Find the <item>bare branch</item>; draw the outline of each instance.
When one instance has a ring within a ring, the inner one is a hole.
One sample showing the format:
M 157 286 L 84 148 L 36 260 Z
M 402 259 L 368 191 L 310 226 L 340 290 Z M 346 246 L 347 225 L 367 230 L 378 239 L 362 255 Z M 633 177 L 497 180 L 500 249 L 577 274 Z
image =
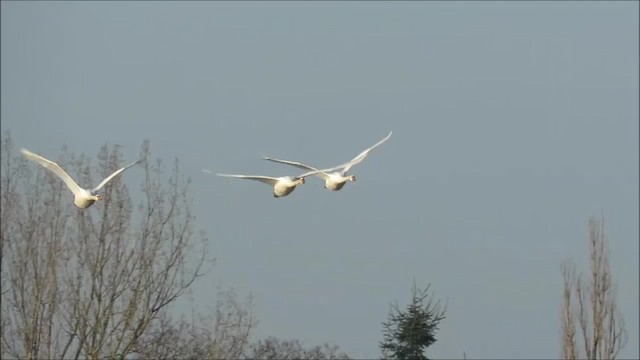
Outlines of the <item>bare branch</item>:
M 585 358 L 590 360 L 615 359 L 626 342 L 627 338 L 623 319 L 617 308 L 615 298 L 615 291 L 608 259 L 605 234 L 604 219 L 596 220 L 592 218 L 589 220 L 588 237 L 588 246 L 590 262 L 590 275 L 587 282 L 581 275 L 576 276 L 572 265 L 565 264 L 562 269 L 564 283 L 562 321 L 562 330 L 563 338 L 562 355 L 563 359 L 572 359 Z M 577 313 L 578 323 L 584 355 L 580 353 L 577 343 L 575 318 L 573 313 Z M 577 301 L 573 301 L 574 294 Z
M 2 259 L 2 284 L 1 355 L 23 358 L 99 358 L 124 356 L 134 348 L 153 323 L 165 318 L 167 308 L 187 290 L 199 276 L 207 272 L 213 260 L 207 256 L 206 237 L 200 234 L 200 248 L 194 248 L 193 226 L 195 218 L 190 209 L 189 180 L 182 176 L 176 159 L 169 178 L 163 181 L 164 173 L 159 160 L 154 167 L 149 165 L 150 152 L 148 141 L 142 145 L 142 156 L 147 159 L 139 169 L 145 174 L 142 186 L 143 202 L 137 213 L 122 176 L 116 177 L 101 190 L 104 200 L 85 210 L 79 210 L 72 205 L 71 194 L 60 180 L 38 167 L 28 166 L 22 158 L 14 153 L 10 135 L 5 135 L 2 144 L 2 154 L 0 252 Z M 99 152 L 97 170 L 92 169 L 86 157 L 67 154 L 55 160 L 82 183 L 93 184 L 93 178 L 104 178 L 125 161 L 118 147 L 105 146 Z

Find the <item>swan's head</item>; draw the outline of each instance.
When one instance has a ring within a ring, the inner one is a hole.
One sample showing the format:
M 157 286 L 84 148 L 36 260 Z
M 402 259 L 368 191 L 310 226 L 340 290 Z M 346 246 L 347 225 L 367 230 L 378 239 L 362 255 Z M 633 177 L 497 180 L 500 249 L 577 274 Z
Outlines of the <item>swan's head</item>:
M 356 176 L 355 175 L 351 175 L 350 177 L 349 175 L 349 180 L 353 182 L 357 181 L 356 180 Z
M 305 178 L 300 178 L 299 181 L 300 184 L 304 184 L 305 182 Z
M 101 197 L 101 195 L 96 194 L 94 197 L 94 198 L 96 201 L 100 201 L 104 199 Z

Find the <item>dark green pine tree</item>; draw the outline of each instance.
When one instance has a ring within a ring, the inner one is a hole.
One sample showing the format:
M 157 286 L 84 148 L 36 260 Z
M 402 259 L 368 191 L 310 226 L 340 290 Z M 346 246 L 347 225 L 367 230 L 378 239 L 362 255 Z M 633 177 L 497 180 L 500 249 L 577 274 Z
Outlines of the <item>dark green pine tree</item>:
M 434 304 L 428 293 L 429 285 L 423 290 L 418 289 L 414 283 L 412 289 L 412 298 L 405 311 L 400 310 L 397 304 L 392 305 L 387 321 L 382 323 L 384 339 L 379 345 L 385 358 L 404 360 L 428 360 L 424 351 L 436 341 L 435 333 L 441 320 L 445 319 L 446 307 L 442 309 L 438 300 Z

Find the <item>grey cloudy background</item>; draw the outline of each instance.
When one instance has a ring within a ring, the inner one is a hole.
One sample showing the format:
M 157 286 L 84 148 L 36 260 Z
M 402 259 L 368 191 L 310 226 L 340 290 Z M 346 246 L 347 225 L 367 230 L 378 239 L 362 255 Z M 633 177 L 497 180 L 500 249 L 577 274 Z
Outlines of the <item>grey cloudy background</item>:
M 63 143 L 75 152 L 95 156 L 103 143 L 122 145 L 126 158 L 135 159 L 143 139 L 150 139 L 154 154 L 168 161 L 178 156 L 184 173 L 191 176 L 199 227 L 207 232 L 217 261 L 214 271 L 195 285 L 194 299 L 200 311 L 213 302 L 216 286 L 233 286 L 241 296 L 253 292 L 260 323 L 255 336 L 297 337 L 309 345 L 326 341 L 337 344 L 353 357 L 379 357 L 378 343 L 390 301 L 407 302 L 413 277 L 450 306 L 430 355 L 436 357 L 514 358 L 558 358 L 560 349 L 561 263 L 569 258 L 587 270 L 587 217 L 605 214 L 611 262 L 630 339 L 621 357 L 638 359 L 638 2 L 450 2 L 236 2 L 1 2 L 2 130 L 11 129 L 16 144 L 57 160 Z M 203 167 L 218 172 L 273 175 L 298 174 L 298 170 L 260 160 L 261 154 L 298 160 L 322 167 L 341 164 L 392 131 L 394 136 L 353 170 L 359 181 L 338 192 L 325 191 L 320 180 L 312 179 L 286 198 L 274 199 L 269 188 L 257 182 L 222 178 L 200 172 Z M 124 178 L 134 193 L 142 174 L 132 169 Z M 191 312 L 184 304 L 175 311 Z

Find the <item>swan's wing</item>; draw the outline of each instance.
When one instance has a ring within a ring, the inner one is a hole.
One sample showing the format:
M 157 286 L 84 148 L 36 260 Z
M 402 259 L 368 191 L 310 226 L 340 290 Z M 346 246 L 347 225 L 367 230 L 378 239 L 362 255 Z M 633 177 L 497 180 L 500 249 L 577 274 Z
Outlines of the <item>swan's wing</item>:
M 351 167 L 363 161 L 372 150 L 379 146 L 390 138 L 392 134 L 392 131 L 383 139 L 378 142 L 372 146 L 363 151 L 351 160 L 344 164 L 333 169 L 343 167 L 342 173 L 345 174 L 349 171 Z
M 316 175 L 324 179 L 328 178 L 328 174 L 316 168 L 298 162 L 286 160 L 277 159 L 264 156 L 263 155 L 263 159 L 275 162 L 291 165 L 304 170 L 307 170 L 314 173 L 309 175 Z
M 280 180 L 277 178 L 265 176 L 254 176 L 244 175 L 222 174 L 215 174 L 218 176 L 229 177 L 245 179 L 253 180 L 262 182 L 269 185 L 274 186 Z
M 117 170 L 109 176 L 103 180 L 100 184 L 93 189 L 92 192 L 96 192 L 100 189 L 113 178 L 130 167 L 135 165 L 142 161 L 142 159 L 140 159 L 124 167 Z
M 286 160 L 277 159 L 269 157 L 263 156 L 263 159 L 275 162 L 287 164 L 306 170 L 309 170 L 314 171 L 319 169 L 298 162 Z
M 322 174 L 324 170 L 312 170 L 310 171 L 309 171 L 297 176 L 295 176 L 295 179 L 305 178 L 306 177 L 314 175 L 320 175 Z M 326 174 L 325 175 L 326 177 Z
M 81 189 L 75 181 L 57 164 L 28 150 L 23 148 L 21 151 L 24 156 L 29 160 L 35 161 L 44 167 L 52 172 L 64 181 L 68 188 L 76 195 Z

